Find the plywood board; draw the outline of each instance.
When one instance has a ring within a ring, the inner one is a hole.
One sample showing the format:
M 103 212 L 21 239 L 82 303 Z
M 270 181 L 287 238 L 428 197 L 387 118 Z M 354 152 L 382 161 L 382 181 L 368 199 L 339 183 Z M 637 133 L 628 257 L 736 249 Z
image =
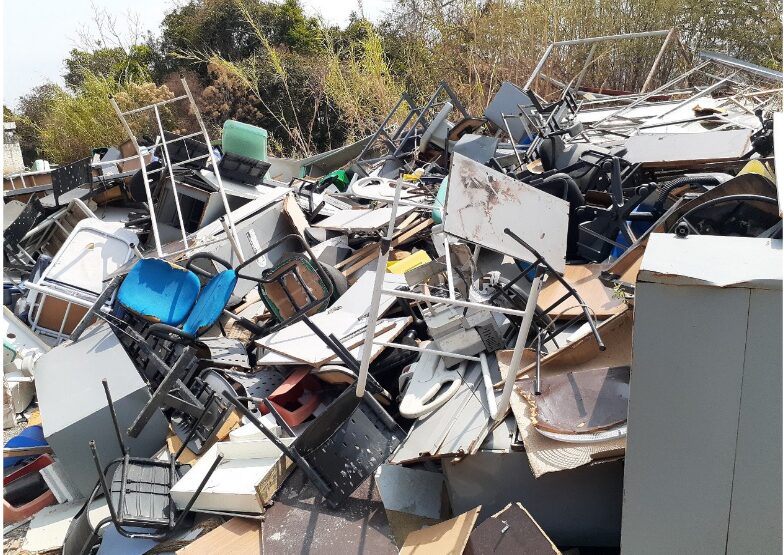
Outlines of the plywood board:
M 445 209 L 444 228 L 447 233 L 520 260 L 532 261 L 534 257 L 530 252 L 503 231 L 508 228 L 538 251 L 556 271 L 564 272 L 569 203 L 456 153 L 452 162 Z
M 401 550 L 399 555 L 428 555 L 432 554 L 457 555 L 462 554 L 468 541 L 469 536 L 475 525 L 481 506 L 449 520 L 411 533 L 407 538 Z
M 262 555 L 261 523 L 257 521 L 235 517 L 209 532 L 187 546 L 177 551 L 175 555 L 200 555 L 212 553 L 226 555 Z

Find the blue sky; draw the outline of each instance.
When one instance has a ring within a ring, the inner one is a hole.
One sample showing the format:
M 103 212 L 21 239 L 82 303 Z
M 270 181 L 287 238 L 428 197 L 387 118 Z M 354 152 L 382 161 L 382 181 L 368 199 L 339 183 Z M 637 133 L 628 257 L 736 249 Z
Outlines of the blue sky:
M 103 0 L 3 0 L 2 4 L 3 34 L 3 71 L 2 94 L 4 104 L 15 107 L 17 99 L 37 85 L 50 81 L 62 84 L 63 62 L 71 49 L 80 46 L 80 32 L 92 23 L 93 5 L 100 10 L 105 10 L 119 21 L 126 19 L 129 10 L 136 15 L 142 28 L 158 34 L 163 15 L 175 5 L 175 0 L 135 0 L 131 3 Z M 357 10 L 357 0 L 301 0 L 307 11 L 315 16 L 318 12 L 330 24 L 345 24 L 352 10 Z M 363 0 L 363 8 L 366 16 L 372 20 L 377 20 L 383 11 L 392 7 L 392 0 Z

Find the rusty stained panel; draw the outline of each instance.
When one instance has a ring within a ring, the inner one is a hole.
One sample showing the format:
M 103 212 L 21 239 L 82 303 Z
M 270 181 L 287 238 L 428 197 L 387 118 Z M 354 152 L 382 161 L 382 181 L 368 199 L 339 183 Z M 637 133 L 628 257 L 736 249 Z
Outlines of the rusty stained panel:
M 565 258 L 569 203 L 556 197 L 471 160 L 456 153 L 452 162 L 445 209 L 444 228 L 447 233 L 520 260 L 533 261 L 534 255 L 503 231 L 508 228 L 538 251 L 556 271 L 563 272 L 565 268 Z

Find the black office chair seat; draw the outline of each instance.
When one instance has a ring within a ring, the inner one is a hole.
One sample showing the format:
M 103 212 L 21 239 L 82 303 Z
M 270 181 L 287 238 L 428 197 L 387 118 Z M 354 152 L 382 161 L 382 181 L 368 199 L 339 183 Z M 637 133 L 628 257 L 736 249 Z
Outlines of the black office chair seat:
M 118 464 L 113 473 L 110 487 L 113 505 L 118 509 L 118 524 L 131 525 L 144 523 L 145 527 L 158 527 L 154 525 L 158 522 L 161 528 L 169 528 L 174 519 L 175 510 L 171 507 L 170 489 L 184 474 L 186 469 L 173 468 L 169 462 L 130 457 L 127 465 L 122 464 L 124 459 L 115 460 Z M 124 489 L 123 487 L 123 472 L 127 469 Z

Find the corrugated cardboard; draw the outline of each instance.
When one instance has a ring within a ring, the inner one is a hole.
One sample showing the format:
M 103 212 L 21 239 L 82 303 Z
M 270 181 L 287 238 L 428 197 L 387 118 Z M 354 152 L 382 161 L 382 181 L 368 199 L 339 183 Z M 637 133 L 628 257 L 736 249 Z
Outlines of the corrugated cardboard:
M 408 536 L 401 550 L 399 555 L 425 555 L 440 554 L 458 555 L 462 554 L 468 541 L 469 536 L 476 522 L 481 506 L 479 506 L 450 520 L 413 532 Z

